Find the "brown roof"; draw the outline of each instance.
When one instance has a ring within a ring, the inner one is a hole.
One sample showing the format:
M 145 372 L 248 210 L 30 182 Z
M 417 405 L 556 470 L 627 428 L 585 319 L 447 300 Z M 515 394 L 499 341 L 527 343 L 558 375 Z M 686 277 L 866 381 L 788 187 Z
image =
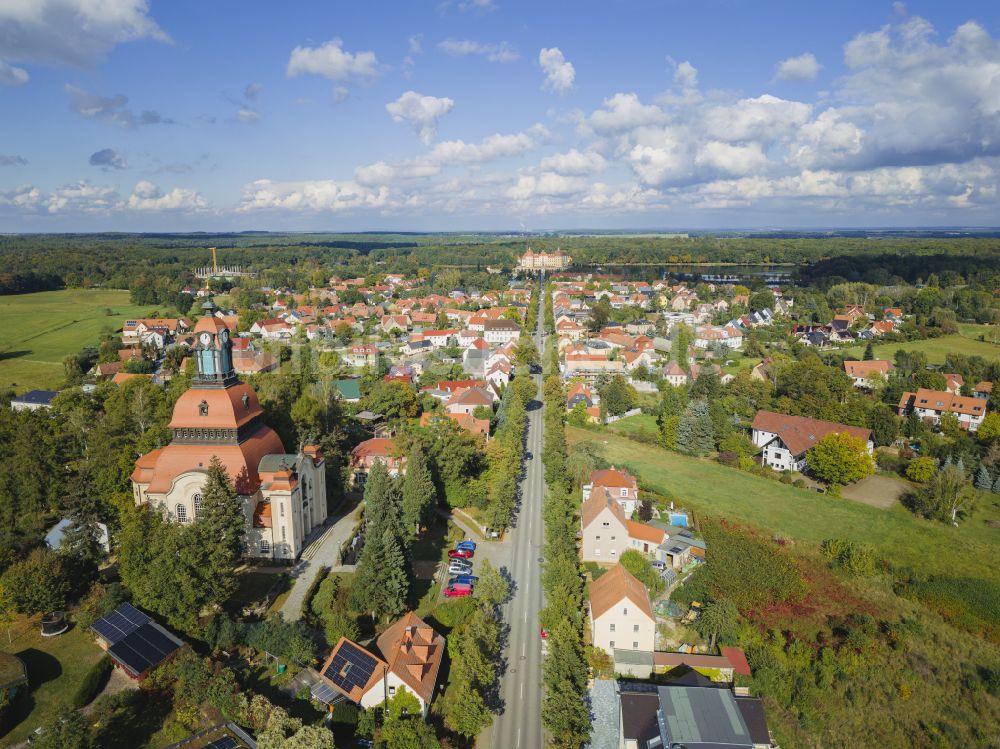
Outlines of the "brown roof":
M 654 527 L 637 521 L 627 520 L 626 525 L 629 536 L 638 540 L 658 544 L 663 542 L 665 535 L 664 531 Z
M 654 651 L 653 656 L 654 667 L 672 668 L 683 665 L 692 668 L 714 668 L 718 669 L 735 668 L 735 664 L 725 655 L 718 655 L 691 653 Z
M 241 382 L 225 388 L 192 387 L 183 393 L 175 404 L 169 428 L 219 428 L 234 429 L 251 421 L 263 413 L 255 391 L 247 384 Z M 205 416 L 201 415 L 203 401 L 208 406 Z
M 642 583 L 624 568 L 621 564 L 617 565 L 597 579 L 589 584 L 591 615 L 595 620 L 625 598 L 635 604 L 648 618 L 653 619 L 653 614 L 647 590 Z
M 849 376 L 859 378 L 867 378 L 874 373 L 887 374 L 892 367 L 889 361 L 883 360 L 855 361 L 845 360 L 843 364 L 845 371 Z
M 582 526 L 585 530 L 593 522 L 603 509 L 608 508 L 618 519 L 624 527 L 626 523 L 626 518 L 620 504 L 602 487 L 594 487 L 589 497 L 583 504 L 581 508 L 581 516 Z
M 613 466 L 608 469 L 598 470 L 591 473 L 590 482 L 594 487 L 599 486 L 617 488 L 636 488 L 636 480 L 631 474 L 624 470 L 618 469 Z
M 452 395 L 447 404 L 448 406 L 459 405 L 488 406 L 492 406 L 493 400 L 491 395 L 486 391 L 480 388 L 476 387 L 457 391 Z
M 395 456 L 396 448 L 396 444 L 394 438 L 374 438 L 363 441 L 352 450 L 352 461 L 357 459 L 370 457 L 377 458 L 384 458 Z
M 803 454 L 825 435 L 832 433 L 846 433 L 859 438 L 867 442 L 871 436 L 871 429 L 857 427 L 804 417 L 787 415 L 762 410 L 757 412 L 751 428 L 767 432 L 776 433 L 795 456 Z
M 984 415 L 987 404 L 982 398 L 959 396 L 946 391 L 939 391 L 923 388 L 919 388 L 914 395 L 913 406 L 917 408 L 932 409 L 932 410 L 977 416 Z M 904 397 L 909 394 L 904 393 Z
M 430 701 L 434 691 L 445 648 L 445 638 L 412 612 L 410 612 L 389 627 L 377 640 L 378 647 L 391 670 L 426 703 Z
M 366 649 L 342 636 L 332 650 L 328 659 L 320 670 L 320 674 L 326 674 L 338 652 L 347 643 L 368 653 L 375 661 L 375 665 L 367 682 L 361 686 L 353 686 L 349 691 L 342 688 L 324 677 L 324 681 L 330 684 L 338 691 L 344 694 L 353 702 L 360 703 L 362 698 L 383 676 L 388 664 Z

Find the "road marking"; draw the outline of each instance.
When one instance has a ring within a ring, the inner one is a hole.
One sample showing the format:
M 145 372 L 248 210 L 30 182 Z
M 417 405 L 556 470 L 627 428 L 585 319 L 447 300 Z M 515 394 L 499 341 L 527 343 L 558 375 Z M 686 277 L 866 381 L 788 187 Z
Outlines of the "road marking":
M 521 742 L 521 728 L 519 725 L 518 729 L 517 742 L 517 746 L 520 746 Z
M 520 691 L 520 697 L 523 701 L 524 688 L 524 684 L 522 681 Z

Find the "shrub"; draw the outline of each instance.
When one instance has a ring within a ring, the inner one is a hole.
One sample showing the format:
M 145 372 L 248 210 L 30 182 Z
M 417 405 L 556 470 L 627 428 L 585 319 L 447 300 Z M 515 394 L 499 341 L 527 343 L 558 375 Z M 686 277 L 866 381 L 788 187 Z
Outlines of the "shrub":
M 79 709 L 87 705 L 94 700 L 104 687 L 113 668 L 113 663 L 109 656 L 105 654 L 89 669 L 74 695 L 72 703 L 73 709 Z
M 919 457 L 911 460 L 905 471 L 906 477 L 912 481 L 923 483 L 929 481 L 936 471 L 936 462 L 933 458 L 927 457 Z

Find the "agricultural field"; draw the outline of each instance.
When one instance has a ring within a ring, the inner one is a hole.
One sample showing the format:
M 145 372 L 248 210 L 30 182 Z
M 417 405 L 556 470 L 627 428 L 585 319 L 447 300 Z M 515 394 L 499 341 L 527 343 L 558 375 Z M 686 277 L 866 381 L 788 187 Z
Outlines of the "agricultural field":
M 96 345 L 101 334 L 105 329 L 120 330 L 125 318 L 150 315 L 155 310 L 148 306 L 137 306 L 130 303 L 128 291 L 103 289 L 69 289 L 0 297 L 0 388 L 13 387 L 18 392 L 39 388 L 56 389 L 63 380 L 63 358 L 88 345 Z
M 1000 580 L 995 561 L 1000 528 L 990 527 L 986 520 L 1000 518 L 1000 505 L 994 494 L 992 502 L 983 502 L 970 518 L 957 527 L 915 517 L 898 503 L 887 510 L 794 487 L 706 460 L 686 456 L 609 432 L 567 427 L 569 446 L 588 440 L 602 446 L 605 459 L 634 473 L 642 486 L 702 513 L 724 517 L 815 546 L 831 536 L 872 543 L 878 554 L 894 565 L 909 567 L 926 573 Z M 630 417 L 646 420 L 641 428 L 649 428 L 649 417 Z M 617 423 L 620 429 L 629 419 Z
M 992 342 L 1000 331 L 1000 326 L 987 325 L 963 324 L 959 326 L 960 333 L 930 339 L 898 343 L 892 342 L 874 345 L 875 358 L 892 360 L 896 350 L 921 351 L 927 355 L 929 364 L 942 364 L 948 353 L 959 353 L 969 356 L 977 355 L 987 359 L 1000 360 L 1000 344 Z M 865 348 L 864 344 L 844 349 L 844 352 L 861 359 Z M 984 336 L 986 340 L 979 340 L 980 336 Z

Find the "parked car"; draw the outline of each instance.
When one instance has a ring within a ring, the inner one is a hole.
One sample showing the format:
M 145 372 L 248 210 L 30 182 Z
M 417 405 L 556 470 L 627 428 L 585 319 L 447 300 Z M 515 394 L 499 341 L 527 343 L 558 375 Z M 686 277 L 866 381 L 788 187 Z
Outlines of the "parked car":
M 486 533 L 488 538 L 499 538 L 500 533 L 496 530 L 491 528 L 487 528 Z
M 474 552 L 476 550 L 477 546 L 476 542 L 471 540 L 465 539 L 467 540 L 462 540 L 456 543 L 456 549 L 466 549 L 470 550 Z
M 448 586 L 444 591 L 444 596 L 448 598 L 469 597 L 472 593 L 472 589 L 468 587 L 462 587 Z
M 474 585 L 478 578 L 470 574 L 459 574 L 449 580 L 448 584 L 449 586 L 462 585 Z
M 657 560 L 651 561 L 651 567 L 656 570 L 661 571 L 665 569 L 666 565 L 663 561 Z
M 448 568 L 448 572 L 451 574 L 470 574 L 472 571 L 472 564 L 463 560 L 457 559 L 451 561 Z
M 542 640 L 548 639 L 549 635 L 548 631 L 543 627 L 541 628 L 540 629 L 540 636 Z
M 448 551 L 448 557 L 454 559 L 454 558 L 471 559 L 474 555 L 474 551 L 469 549 L 453 549 Z

